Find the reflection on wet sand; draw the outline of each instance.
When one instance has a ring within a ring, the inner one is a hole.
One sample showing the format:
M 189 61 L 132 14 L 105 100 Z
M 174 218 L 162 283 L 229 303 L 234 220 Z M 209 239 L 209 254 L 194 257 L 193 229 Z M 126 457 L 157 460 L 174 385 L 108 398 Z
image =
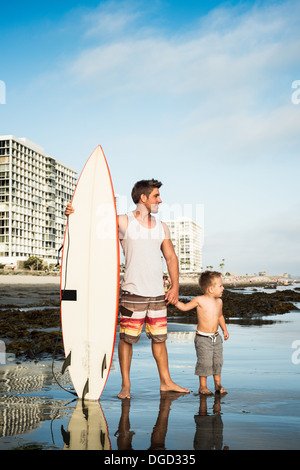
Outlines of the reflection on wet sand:
M 107 424 L 100 403 L 97 401 L 88 401 L 78 400 L 77 404 L 68 425 L 67 431 L 61 426 L 61 432 L 64 443 L 64 450 L 110 450 L 111 448 L 108 432 Z
M 31 363 L 30 367 L 25 365 L 19 365 L 7 367 L 1 370 L 0 379 L 2 394 L 0 398 L 0 437 L 16 436 L 28 433 L 33 430 L 38 428 L 43 421 L 50 421 L 49 434 L 52 433 L 52 421 L 70 416 L 70 409 L 63 401 L 51 400 L 36 396 L 42 390 L 52 385 L 53 379 L 49 366 L 35 365 Z M 54 446 L 66 450 L 108 450 L 112 449 L 107 423 L 99 401 L 86 401 L 78 400 L 70 419 L 63 425 L 58 425 L 59 432 L 56 436 Z M 199 414 L 195 416 L 196 430 L 194 440 L 194 449 L 221 449 L 223 444 L 223 425 L 221 417 L 221 410 L 220 397 L 216 395 L 213 407 L 213 413 L 207 411 L 207 397 L 200 395 L 200 401 Z M 168 430 L 168 425 L 172 403 L 180 397 L 186 395 L 173 392 L 161 392 L 156 422 L 154 423 L 149 443 L 145 443 L 145 447 L 149 450 L 166 450 L 165 442 Z M 117 450 L 134 450 L 133 439 L 138 430 L 130 430 L 130 409 L 132 401 L 124 398 L 121 402 L 121 414 L 117 430 L 114 435 L 116 439 Z M 191 339 L 195 332 L 174 332 L 171 336 L 172 341 L 179 342 Z
M 221 416 L 221 399 L 220 395 L 215 395 L 214 403 L 212 413 L 209 413 L 207 407 L 207 401 L 208 397 L 204 395 L 200 395 L 200 403 L 198 415 L 195 415 L 196 431 L 194 439 L 194 450 L 222 450 L 223 446 L 223 422 Z M 223 450 L 229 450 L 226 445 Z
M 31 365 L 32 366 L 20 365 L 14 365 L 0 369 L 0 386 L 1 390 L 0 401 L 0 437 L 16 436 L 27 433 L 39 427 L 40 423 L 55 418 L 58 409 L 64 406 L 64 402 L 58 400 L 54 401 L 34 396 L 35 393 L 40 391 L 51 385 L 52 381 L 48 367 L 37 366 Z M 68 411 L 60 412 L 60 417 L 66 416 Z M 32 393 L 32 396 L 28 396 L 27 393 Z
M 33 397 L 2 396 L 1 401 L 4 405 L 0 412 L 0 437 L 15 436 L 25 433 L 37 427 L 41 421 L 49 420 L 49 412 L 51 412 L 51 404 L 49 404 L 48 410 L 45 406 L 45 403 L 42 404 Z
M 34 389 L 41 389 L 46 378 L 42 375 L 38 375 L 28 376 L 26 367 L 19 366 L 11 369 L 1 370 L 0 378 L 1 386 L 1 391 L 6 393 L 1 395 L 0 403 L 1 407 L 0 412 L 0 437 L 15 436 L 24 433 L 36 427 L 43 420 L 49 419 L 49 410 L 44 410 L 44 403 L 42 408 L 41 403 L 34 397 L 18 395 L 10 395 L 11 392 L 26 391 L 30 391 Z
M 169 415 L 172 402 L 182 396 L 186 395 L 174 392 L 161 392 L 160 402 L 158 416 L 151 435 L 150 445 L 147 450 L 165 450 L 165 439 L 167 434 Z M 130 422 L 129 418 L 130 406 L 130 399 L 123 399 L 121 405 L 121 415 L 117 432 L 115 434 L 117 437 L 117 446 L 118 450 L 133 450 L 132 443 L 132 439 L 135 432 L 130 429 Z
M 200 399 L 199 414 L 195 416 L 196 429 L 194 439 L 194 450 L 228 450 L 227 446 L 223 446 L 223 424 L 221 416 L 221 399 L 220 395 L 215 395 L 212 412 L 209 412 L 207 406 L 208 396 L 200 395 Z M 185 394 L 180 394 L 173 392 L 165 392 L 161 394 L 158 416 L 151 435 L 149 450 L 166 450 L 165 443 L 168 427 L 169 416 L 172 402 Z M 135 432 L 130 429 L 130 421 L 129 417 L 130 411 L 130 399 L 123 399 L 121 406 L 121 415 L 117 432 L 115 434 L 117 437 L 117 446 L 118 450 L 133 450 L 132 441 Z
M 22 365 L 14 366 L 1 370 L 0 369 L 0 374 L 1 392 L 11 393 L 31 391 L 36 390 L 41 390 L 45 383 L 46 379 L 46 375 L 42 373 L 32 374 L 28 375 L 28 367 Z

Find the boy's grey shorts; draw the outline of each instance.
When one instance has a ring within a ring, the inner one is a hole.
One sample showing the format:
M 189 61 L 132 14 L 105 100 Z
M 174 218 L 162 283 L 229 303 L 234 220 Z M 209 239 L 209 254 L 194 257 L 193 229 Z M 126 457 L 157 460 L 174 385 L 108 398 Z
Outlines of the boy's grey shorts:
M 223 363 L 223 343 L 222 339 L 220 335 L 217 336 L 215 342 L 212 341 L 210 337 L 199 336 L 196 333 L 195 338 L 195 346 L 197 358 L 197 361 L 195 369 L 195 375 L 204 376 L 216 375 L 220 375 Z

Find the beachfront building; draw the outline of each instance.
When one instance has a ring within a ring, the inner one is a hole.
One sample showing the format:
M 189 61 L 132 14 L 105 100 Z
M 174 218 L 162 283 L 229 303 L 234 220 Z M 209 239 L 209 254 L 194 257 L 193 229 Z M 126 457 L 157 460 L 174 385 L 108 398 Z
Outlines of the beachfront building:
M 47 154 L 42 147 L 25 138 L 17 138 L 11 135 L 0 136 L 0 264 L 11 264 L 16 266 L 18 261 L 23 261 L 32 256 L 40 258 L 49 264 L 56 262 L 58 249 L 62 245 L 66 220 L 64 212 L 67 203 L 71 200 L 77 178 L 76 171 Z
M 177 257 L 178 257 L 179 267 L 180 274 L 184 274 L 199 273 L 202 269 L 202 228 L 192 220 L 186 217 L 182 217 L 175 220 L 165 221 L 169 228 L 171 237 Z

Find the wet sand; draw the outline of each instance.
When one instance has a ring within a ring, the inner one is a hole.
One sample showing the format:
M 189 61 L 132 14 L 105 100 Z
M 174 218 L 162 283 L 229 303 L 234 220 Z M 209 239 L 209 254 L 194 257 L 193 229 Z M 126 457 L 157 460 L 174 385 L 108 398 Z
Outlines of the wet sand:
M 8 356 L 4 364 L 0 364 L 0 449 L 55 449 L 90 448 L 118 450 L 156 450 L 161 453 L 169 451 L 184 451 L 195 452 L 204 449 L 237 449 L 300 450 L 300 312 L 295 310 L 281 315 L 268 315 L 268 324 L 239 324 L 236 317 L 229 324 L 230 339 L 224 343 L 224 362 L 222 381 L 229 394 L 223 396 L 202 397 L 198 395 L 198 378 L 194 375 L 195 357 L 193 342 L 195 323 L 184 323 L 182 318 L 174 318 L 169 323 L 169 336 L 167 344 L 171 376 L 175 382 L 191 389 L 190 395 L 167 394 L 161 395 L 159 391 L 159 381 L 149 342 L 144 334 L 134 349 L 131 377 L 132 381 L 132 399 L 120 401 L 117 397 L 120 387 L 120 376 L 116 346 L 111 372 L 99 404 L 83 406 L 71 393 L 73 389 L 67 373 L 61 377 L 60 370 L 63 361 L 57 358 L 54 363 L 54 371 L 60 385 L 53 379 L 51 357 L 30 361 L 17 360 Z M 28 290 L 28 285 L 14 286 L 14 293 L 10 291 L 10 301 L 24 305 L 29 298 L 35 303 L 46 305 L 56 300 L 58 284 L 50 283 Z M 6 287 L 6 300 L 10 290 Z M 212 388 L 212 378 L 207 382 Z M 23 291 L 26 297 L 19 297 Z
M 50 355 L 55 350 L 56 357 L 63 357 L 64 353 L 60 328 L 60 309 L 59 276 L 32 276 L 12 275 L 10 276 L 0 276 L 0 307 L 1 311 L 0 322 L 0 340 L 6 341 L 6 352 L 16 355 L 18 359 L 40 360 Z M 245 289 L 226 289 L 223 294 L 223 312 L 227 321 L 242 324 L 258 325 L 269 324 L 274 321 L 268 318 L 274 314 L 281 315 L 295 308 L 295 302 L 300 302 L 300 292 L 289 287 L 279 287 L 265 292 L 257 288 Z M 197 322 L 195 309 L 184 314 L 169 304 L 168 311 L 168 321 L 192 324 Z M 185 283 L 180 285 L 180 299 L 186 301 L 200 293 L 197 283 L 189 284 Z
M 52 305 L 54 300 L 58 306 L 59 298 L 60 276 L 41 276 L 19 275 L 0 275 L 0 307 L 4 307 L 6 305 L 12 307 L 16 305 L 22 307 L 38 305 Z

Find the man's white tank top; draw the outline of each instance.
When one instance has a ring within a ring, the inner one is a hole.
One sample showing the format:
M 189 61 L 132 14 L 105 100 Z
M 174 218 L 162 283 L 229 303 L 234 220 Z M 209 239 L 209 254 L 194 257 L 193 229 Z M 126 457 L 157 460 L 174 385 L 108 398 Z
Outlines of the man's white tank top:
M 161 245 L 165 237 L 165 233 L 161 222 L 156 219 L 156 223 L 154 227 L 150 229 L 142 226 L 131 211 L 128 215 L 128 227 L 123 239 L 121 242 L 125 257 L 125 272 L 124 277 L 121 283 L 122 290 L 138 295 L 148 297 L 154 297 L 164 295 L 163 278 L 163 263 L 162 258 Z

